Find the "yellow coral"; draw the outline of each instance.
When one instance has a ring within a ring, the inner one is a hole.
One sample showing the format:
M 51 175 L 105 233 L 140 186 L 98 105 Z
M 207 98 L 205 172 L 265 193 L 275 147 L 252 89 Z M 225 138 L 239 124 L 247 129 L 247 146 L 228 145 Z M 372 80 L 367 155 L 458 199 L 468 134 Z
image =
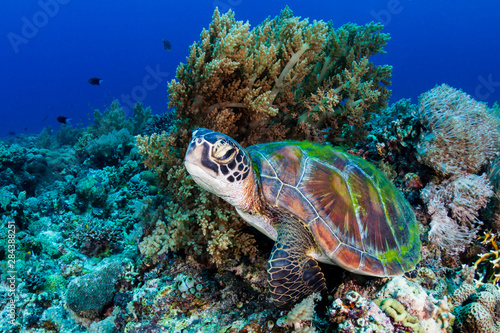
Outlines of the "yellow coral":
M 376 300 L 376 304 L 388 315 L 394 319 L 394 321 L 399 322 L 406 327 L 410 327 L 415 332 L 419 332 L 423 333 L 424 331 L 419 322 L 418 318 L 409 314 L 404 307 L 398 300 L 391 298 L 380 300 Z
M 498 284 L 500 280 L 500 251 L 499 247 L 497 243 L 499 236 L 498 234 L 495 234 L 490 231 L 484 233 L 484 236 L 480 236 L 481 243 L 492 248 L 489 252 L 478 255 L 479 259 L 475 262 L 474 267 L 477 271 L 480 267 L 482 271 L 482 276 L 480 280 L 486 279 L 486 282 L 493 284 Z

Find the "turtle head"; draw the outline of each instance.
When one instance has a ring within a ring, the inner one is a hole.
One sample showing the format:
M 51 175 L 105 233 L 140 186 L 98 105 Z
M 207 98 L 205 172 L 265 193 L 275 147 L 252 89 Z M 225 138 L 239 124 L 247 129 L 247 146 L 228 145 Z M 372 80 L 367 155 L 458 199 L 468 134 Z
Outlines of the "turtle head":
M 207 190 L 217 195 L 238 208 L 247 210 L 252 188 L 256 187 L 253 173 L 251 160 L 247 152 L 235 141 L 231 138 L 221 133 L 206 129 L 198 128 L 192 134 L 192 139 L 187 150 L 185 158 L 185 165 L 187 170 L 198 185 Z

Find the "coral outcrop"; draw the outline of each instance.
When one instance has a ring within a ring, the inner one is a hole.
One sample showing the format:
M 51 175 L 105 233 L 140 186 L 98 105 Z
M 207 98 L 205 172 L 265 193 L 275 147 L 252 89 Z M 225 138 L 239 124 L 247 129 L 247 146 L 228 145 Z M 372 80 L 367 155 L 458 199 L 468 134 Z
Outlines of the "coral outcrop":
M 396 277 L 384 286 L 378 293 L 378 298 L 375 302 L 397 323 L 403 327 L 410 328 L 415 332 L 446 332 L 453 325 L 455 317 L 451 312 L 450 304 L 447 297 L 440 300 L 428 294 L 422 286 L 403 277 Z
M 115 292 L 115 284 L 119 277 L 122 267 L 120 263 L 110 263 L 98 270 L 89 274 L 73 279 L 68 286 L 66 298 L 66 303 L 69 309 L 74 312 L 77 316 L 85 318 L 93 319 L 99 316 L 103 309 L 112 302 Z

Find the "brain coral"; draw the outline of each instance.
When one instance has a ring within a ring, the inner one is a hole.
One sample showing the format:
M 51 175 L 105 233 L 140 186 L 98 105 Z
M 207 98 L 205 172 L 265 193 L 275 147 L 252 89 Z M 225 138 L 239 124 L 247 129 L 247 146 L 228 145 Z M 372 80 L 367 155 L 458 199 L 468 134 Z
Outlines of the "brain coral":
M 454 331 L 459 332 L 492 333 L 500 332 L 500 315 L 498 309 L 500 302 L 500 292 L 496 287 L 490 284 L 484 284 L 476 290 L 470 285 L 457 289 L 452 296 L 453 303 L 455 307 L 454 312 L 456 319 L 454 326 Z

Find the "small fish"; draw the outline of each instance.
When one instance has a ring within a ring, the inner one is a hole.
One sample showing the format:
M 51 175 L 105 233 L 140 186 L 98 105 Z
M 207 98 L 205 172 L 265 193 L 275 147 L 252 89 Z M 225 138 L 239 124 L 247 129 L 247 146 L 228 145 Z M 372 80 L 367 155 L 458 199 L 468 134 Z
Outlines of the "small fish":
M 101 79 L 97 78 L 93 77 L 94 78 L 91 78 L 87 81 L 92 85 L 99 85 L 104 81 Z
M 8 132 L 9 135 L 13 135 L 17 134 L 13 131 Z
M 68 117 L 63 116 L 59 116 L 56 118 L 59 123 L 65 124 L 69 123 L 71 119 L 68 119 Z
M 43 119 L 42 121 L 46 121 L 49 117 L 47 114 Z
M 164 39 L 163 40 L 164 49 L 168 51 L 171 51 L 172 49 L 171 43 L 168 40 Z

